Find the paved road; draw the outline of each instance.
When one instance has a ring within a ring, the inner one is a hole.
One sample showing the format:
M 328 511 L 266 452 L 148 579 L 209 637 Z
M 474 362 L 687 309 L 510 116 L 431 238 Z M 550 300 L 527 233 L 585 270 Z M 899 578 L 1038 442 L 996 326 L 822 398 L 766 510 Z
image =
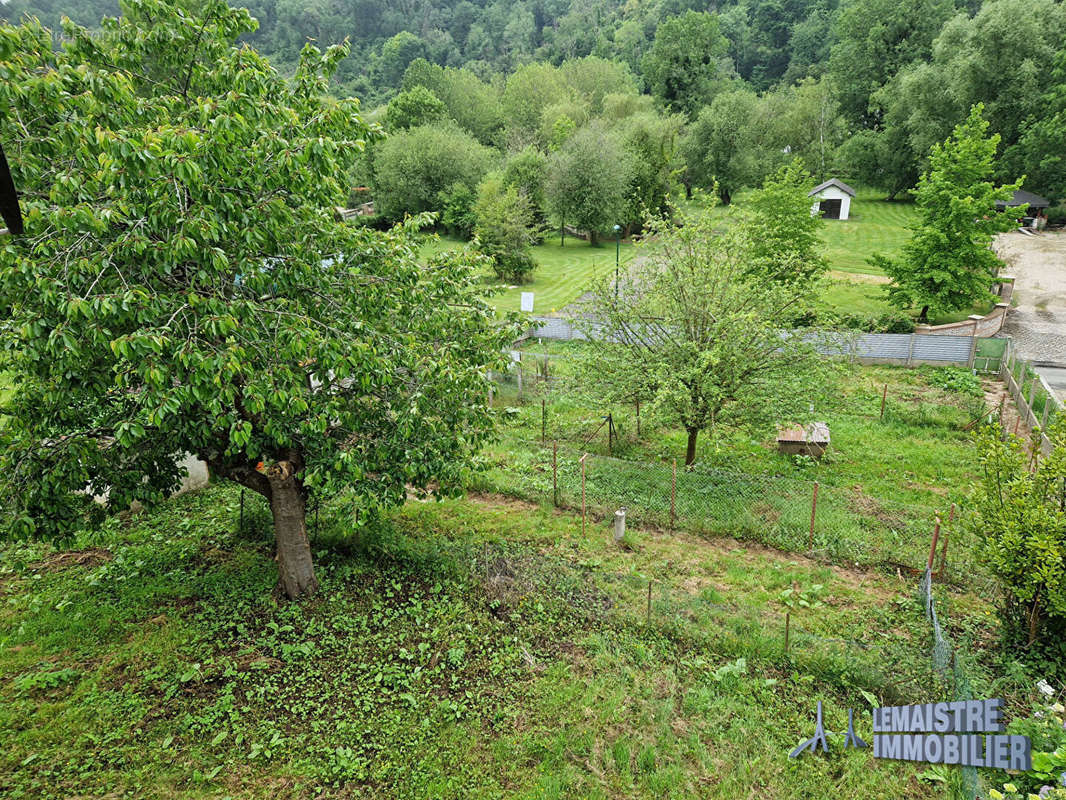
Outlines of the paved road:
M 995 249 L 1008 265 L 1007 272 L 1016 276 L 1013 304 L 1003 328 L 1003 333 L 1011 335 L 1018 353 L 1024 358 L 1040 365 L 1037 369 L 1057 392 L 1061 400 L 1066 400 L 1066 233 L 1043 233 L 1034 237 L 1010 231 L 997 237 Z

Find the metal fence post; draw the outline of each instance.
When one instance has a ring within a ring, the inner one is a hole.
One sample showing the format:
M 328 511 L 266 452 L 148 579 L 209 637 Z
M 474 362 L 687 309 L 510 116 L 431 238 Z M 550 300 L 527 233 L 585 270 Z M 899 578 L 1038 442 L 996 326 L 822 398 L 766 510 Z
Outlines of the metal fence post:
M 809 552 L 813 552 L 815 520 L 819 489 L 820 484 L 816 481 L 814 484 L 812 502 L 809 532 Z
M 557 509 L 559 505 L 557 471 L 557 455 L 558 445 L 557 440 L 553 444 L 553 455 L 552 459 L 553 477 L 553 504 Z
M 586 464 L 587 452 L 580 458 L 581 470 L 581 486 L 582 508 L 582 535 L 584 536 L 586 528 L 586 501 L 585 484 Z
M 916 337 L 917 334 L 913 333 L 910 336 L 908 354 L 906 362 L 906 366 L 910 367 L 912 364 L 913 354 Z
M 927 563 L 927 572 L 931 573 L 938 542 L 939 539 L 940 525 L 941 524 L 939 515 L 936 515 L 935 520 L 935 524 L 930 551 Z
M 672 464 L 671 505 L 670 510 L 671 526 L 672 529 L 676 527 L 676 458 L 674 458 Z

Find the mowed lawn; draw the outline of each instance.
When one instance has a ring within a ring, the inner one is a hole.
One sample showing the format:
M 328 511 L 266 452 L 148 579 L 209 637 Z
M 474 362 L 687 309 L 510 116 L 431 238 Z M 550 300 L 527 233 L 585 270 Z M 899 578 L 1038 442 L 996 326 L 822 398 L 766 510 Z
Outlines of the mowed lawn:
M 521 293 L 534 292 L 534 313 L 538 315 L 554 314 L 580 297 L 597 280 L 613 273 L 615 266 L 615 243 L 611 241 L 595 247 L 584 241 L 568 237 L 562 245 L 557 235 L 531 249 L 537 266 L 530 281 L 522 284 L 498 283 L 494 275 L 485 274 L 486 285 L 502 288 L 500 292 L 491 296 L 488 301 L 501 312 L 520 310 Z M 451 249 L 462 249 L 467 243 L 451 236 L 426 241 L 422 251 L 425 256 Z M 634 255 L 634 246 L 629 242 L 621 242 L 620 263 L 624 269 Z
M 878 316 L 895 310 L 883 289 L 888 280 L 883 271 L 868 262 L 873 255 L 897 256 L 910 235 L 910 229 L 919 216 L 916 206 L 910 201 L 886 201 L 881 190 L 861 187 L 851 205 L 850 217 L 848 221 L 825 220 L 822 233 L 829 270 L 821 297 L 823 307 L 842 313 Z M 607 240 L 595 248 L 584 241 L 568 237 L 561 246 L 558 236 L 549 236 L 544 243 L 531 249 L 538 266 L 530 281 L 523 284 L 501 283 L 489 272 L 484 277 L 486 286 L 501 289 L 488 299 L 501 312 L 520 310 L 521 292 L 534 292 L 534 314 L 552 316 L 580 297 L 597 280 L 610 275 L 615 267 L 615 243 Z M 424 256 L 468 245 L 461 239 L 444 236 L 429 238 L 423 246 Z M 940 323 L 965 319 L 970 313 L 984 313 L 988 308 L 976 307 L 931 320 Z M 623 267 L 634 258 L 636 249 L 631 242 L 622 242 L 619 258 Z M 684 206 L 694 212 L 699 205 L 695 201 Z M 711 213 L 724 215 L 726 210 L 716 206 Z
M 878 253 L 891 256 L 898 254 L 910 235 L 909 227 L 918 219 L 918 208 L 911 202 L 885 200 L 883 191 L 871 189 L 860 189 L 851 204 L 850 218 L 846 221 L 826 220 L 823 229 L 825 252 L 832 271 L 884 275 L 883 271 L 868 263 L 869 258 Z

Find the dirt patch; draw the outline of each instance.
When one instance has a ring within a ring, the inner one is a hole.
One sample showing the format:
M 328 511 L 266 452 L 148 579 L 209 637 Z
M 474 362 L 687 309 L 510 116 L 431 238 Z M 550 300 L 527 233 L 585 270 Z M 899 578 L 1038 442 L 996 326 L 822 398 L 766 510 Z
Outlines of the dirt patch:
M 848 502 L 852 510 L 864 516 L 874 518 L 891 528 L 901 527 L 905 521 L 885 508 L 875 499 L 865 494 L 860 487 L 854 487 Z
M 503 495 L 477 492 L 467 492 L 466 498 L 481 505 L 490 506 L 496 508 L 510 508 L 519 511 L 527 512 L 540 510 L 541 506 L 530 502 Z
M 58 552 L 40 562 L 33 564 L 30 569 L 49 571 L 58 571 L 77 566 L 93 567 L 113 560 L 113 554 L 105 548 L 91 548 L 87 550 Z
M 988 378 L 983 378 L 982 383 L 982 388 L 984 392 L 985 404 L 991 414 L 999 415 L 1002 408 L 1001 423 L 1004 431 L 1018 436 L 1026 453 L 1031 454 L 1031 448 L 1033 432 L 1017 408 L 1005 384 L 1001 381 Z

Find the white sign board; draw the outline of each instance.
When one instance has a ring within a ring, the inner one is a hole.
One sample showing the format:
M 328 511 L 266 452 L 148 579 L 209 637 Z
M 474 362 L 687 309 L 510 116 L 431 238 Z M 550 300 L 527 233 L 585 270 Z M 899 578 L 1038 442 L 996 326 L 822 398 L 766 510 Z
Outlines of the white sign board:
M 521 311 L 523 312 L 532 313 L 534 304 L 534 292 L 521 292 Z

